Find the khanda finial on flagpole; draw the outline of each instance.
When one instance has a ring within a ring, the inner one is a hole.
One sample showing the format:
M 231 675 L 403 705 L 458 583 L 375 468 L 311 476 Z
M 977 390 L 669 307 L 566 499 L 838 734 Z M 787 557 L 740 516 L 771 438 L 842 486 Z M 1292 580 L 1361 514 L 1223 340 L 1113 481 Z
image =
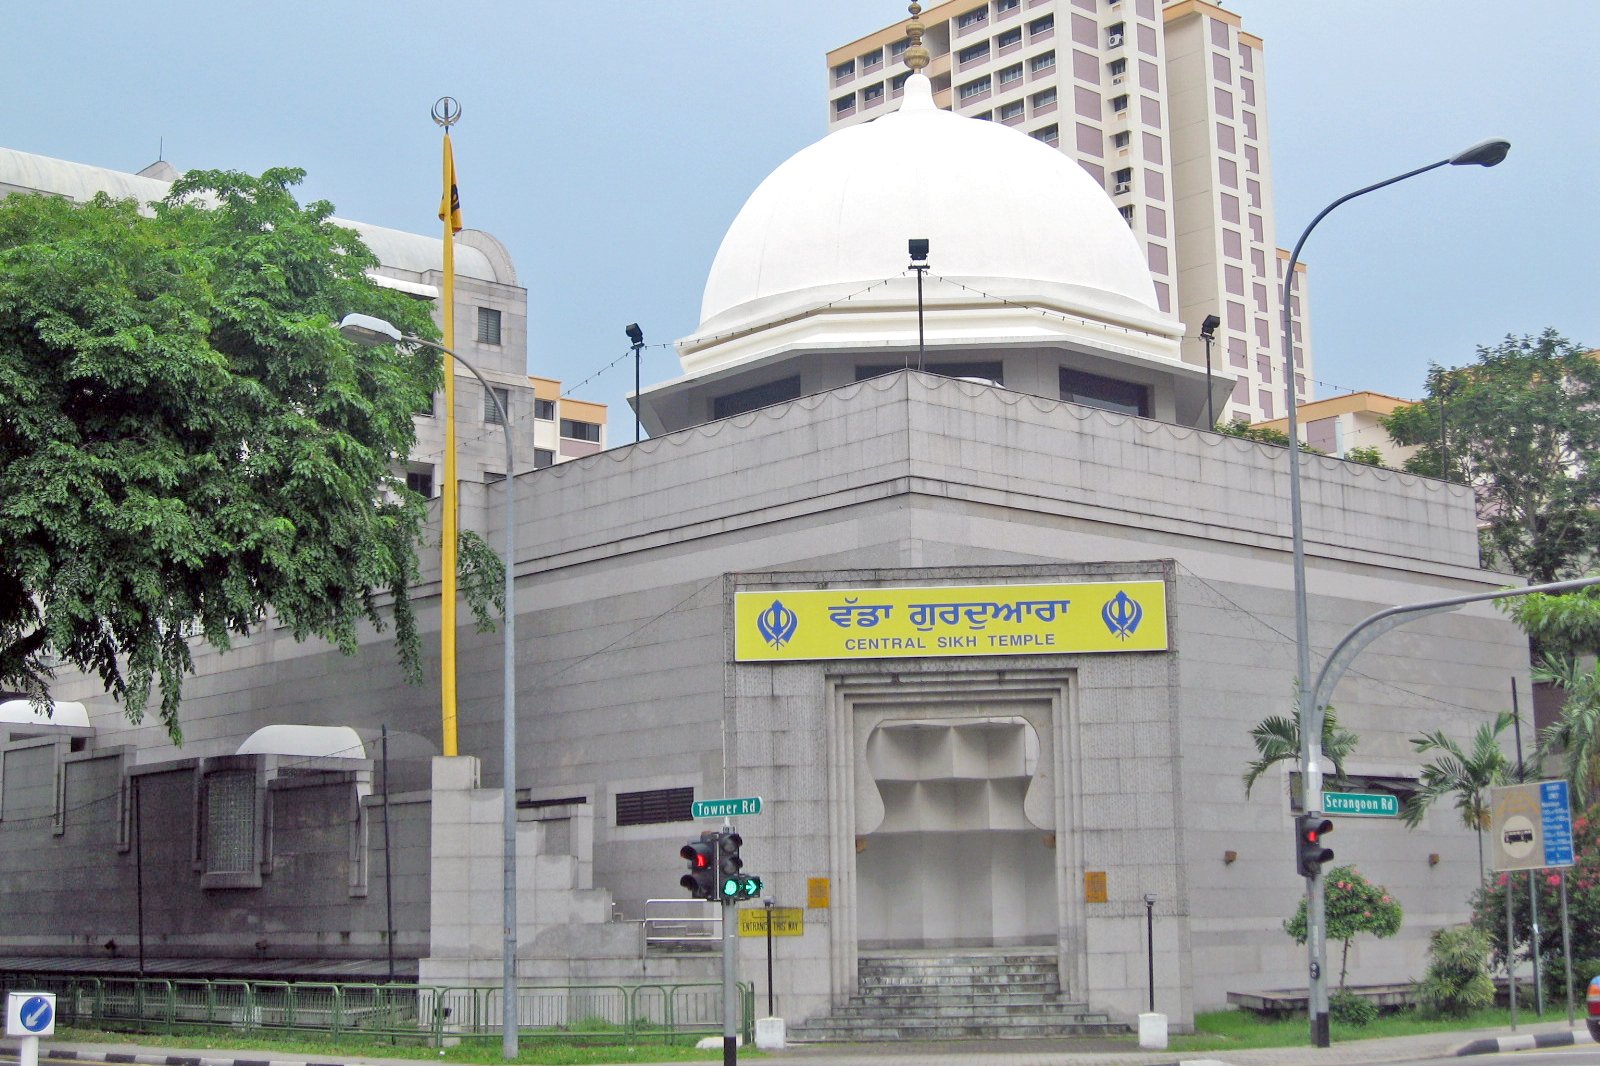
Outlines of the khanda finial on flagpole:
M 432 116 L 435 123 L 447 129 L 461 119 L 462 107 L 455 98 L 445 96 L 438 99 L 432 107 Z

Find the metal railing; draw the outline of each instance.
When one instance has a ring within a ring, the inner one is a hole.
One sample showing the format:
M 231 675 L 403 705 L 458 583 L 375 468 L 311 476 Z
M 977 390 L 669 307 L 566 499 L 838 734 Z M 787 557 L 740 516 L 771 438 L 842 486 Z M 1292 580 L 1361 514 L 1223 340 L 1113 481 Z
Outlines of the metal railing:
M 642 921 L 646 945 L 657 944 L 698 944 L 713 945 L 719 942 L 722 936 L 723 907 L 696 899 L 668 898 L 664 899 L 649 899 L 645 901 L 645 916 Z
M 429 985 L 135 978 L 2 973 L 0 989 L 55 992 L 60 1025 L 148 1033 L 219 1030 L 253 1033 L 320 1033 L 335 1038 L 355 1035 L 437 1047 L 464 1040 L 501 1039 L 504 996 L 500 987 L 450 987 Z M 640 1036 L 667 1039 L 721 1034 L 722 1028 L 722 985 L 711 982 L 626 985 L 524 985 L 517 988 L 517 1015 L 521 1036 L 601 1043 Z M 740 1031 L 747 1041 L 753 1040 L 754 996 L 751 985 L 738 985 Z

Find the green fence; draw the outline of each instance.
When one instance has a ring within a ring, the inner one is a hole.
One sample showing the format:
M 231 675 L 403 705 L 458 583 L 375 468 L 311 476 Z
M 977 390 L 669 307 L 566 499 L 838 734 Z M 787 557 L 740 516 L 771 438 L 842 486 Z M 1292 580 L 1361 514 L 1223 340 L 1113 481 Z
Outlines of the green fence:
M 502 1035 L 504 998 L 500 987 L 445 987 L 418 985 L 56 976 L 0 973 L 0 989 L 55 992 L 59 1024 L 85 1028 L 162 1033 L 211 1029 L 241 1032 L 313 1032 L 337 1037 L 355 1035 L 440 1046 L 453 1041 L 498 1039 Z M 517 987 L 517 1026 L 522 1037 L 608 1042 L 621 1038 L 655 1037 L 663 1039 L 721 1034 L 722 1028 L 722 987 L 719 982 L 627 985 L 527 985 Z M 739 984 L 738 1026 L 747 1043 L 753 1039 L 754 997 L 751 985 Z

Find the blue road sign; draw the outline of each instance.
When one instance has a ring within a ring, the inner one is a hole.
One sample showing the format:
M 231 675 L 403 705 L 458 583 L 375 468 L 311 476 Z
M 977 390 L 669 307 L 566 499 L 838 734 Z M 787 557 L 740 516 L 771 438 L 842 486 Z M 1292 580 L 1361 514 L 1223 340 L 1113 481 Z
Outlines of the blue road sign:
M 1567 780 L 1541 781 L 1539 791 L 1544 861 L 1545 867 L 1560 867 L 1571 866 L 1575 863 L 1568 785 Z
M 38 1034 L 50 1029 L 54 1011 L 52 1003 L 42 996 L 33 996 L 25 1001 L 19 1013 L 19 1018 L 24 1029 L 29 1033 Z

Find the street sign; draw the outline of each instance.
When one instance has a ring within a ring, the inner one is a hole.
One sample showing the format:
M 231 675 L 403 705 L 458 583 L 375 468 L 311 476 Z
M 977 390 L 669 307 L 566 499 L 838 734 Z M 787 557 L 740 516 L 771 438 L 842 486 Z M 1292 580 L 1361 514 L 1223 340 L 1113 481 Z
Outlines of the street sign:
M 36 1037 L 53 1035 L 55 1018 L 55 997 L 53 993 L 9 992 L 7 996 L 6 1035 L 18 1037 Z
M 692 802 L 692 816 L 697 819 L 706 818 L 717 818 L 760 814 L 762 809 L 762 801 L 760 797 L 747 797 L 696 801 Z
M 764 937 L 767 932 L 768 913 L 772 921 L 772 935 L 776 937 L 804 935 L 803 908 L 762 908 L 742 908 L 738 910 L 738 935 L 744 937 Z
M 1397 796 L 1385 793 L 1353 793 L 1324 791 L 1322 813 L 1330 815 L 1375 817 L 1398 817 L 1400 805 Z
M 1568 782 L 1557 780 L 1496 787 L 1490 790 L 1492 870 L 1503 872 L 1570 866 L 1574 864 L 1574 856 Z

